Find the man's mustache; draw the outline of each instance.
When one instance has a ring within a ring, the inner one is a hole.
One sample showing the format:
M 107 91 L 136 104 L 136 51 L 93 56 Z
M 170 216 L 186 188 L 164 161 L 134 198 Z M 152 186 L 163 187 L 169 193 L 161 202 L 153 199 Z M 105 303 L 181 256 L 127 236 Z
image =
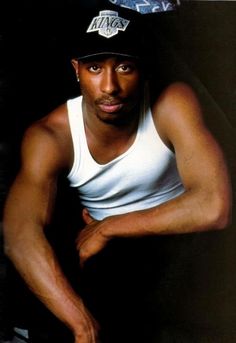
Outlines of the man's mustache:
M 125 98 L 117 97 L 106 97 L 108 96 L 100 98 L 96 100 L 95 99 L 95 104 L 98 105 L 115 105 L 119 104 L 124 103 L 127 101 Z

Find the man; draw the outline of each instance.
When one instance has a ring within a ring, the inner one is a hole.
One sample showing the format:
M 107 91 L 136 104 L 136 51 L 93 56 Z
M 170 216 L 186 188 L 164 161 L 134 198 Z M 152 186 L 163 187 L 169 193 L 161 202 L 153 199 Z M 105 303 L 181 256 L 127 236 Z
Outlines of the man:
M 147 66 L 141 55 L 138 32 L 140 25 L 139 18 L 129 11 L 110 6 L 90 14 L 87 25 L 83 26 L 77 55 L 72 61 L 76 76 L 80 82 L 82 97 L 72 99 L 30 127 L 25 134 L 22 145 L 22 162 L 20 171 L 12 187 L 6 204 L 4 226 L 6 252 L 30 288 L 50 311 L 72 331 L 76 343 L 98 343 L 99 326 L 82 299 L 74 290 L 62 271 L 54 251 L 45 236 L 45 228 L 51 221 L 56 194 L 58 178 L 66 169 L 71 186 L 78 188 L 80 199 L 84 208 L 82 214 L 85 226 L 78 234 L 76 245 L 79 254 L 81 267 L 86 269 L 86 262 L 106 248 L 109 242 L 121 238 L 139 238 L 224 229 L 229 223 L 231 204 L 231 194 L 228 172 L 221 149 L 205 126 L 199 102 L 190 87 L 181 83 L 171 84 L 158 95 L 149 89 L 146 72 Z

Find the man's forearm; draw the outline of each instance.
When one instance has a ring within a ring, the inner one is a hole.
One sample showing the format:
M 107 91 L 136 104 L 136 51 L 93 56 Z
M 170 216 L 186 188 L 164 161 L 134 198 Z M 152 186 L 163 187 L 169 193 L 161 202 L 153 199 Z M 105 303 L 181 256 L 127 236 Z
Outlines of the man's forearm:
M 70 328 L 73 332 L 75 336 L 91 330 L 92 317 L 86 309 L 81 298 L 76 294 L 63 274 L 56 257 L 51 247 L 40 230 L 35 229 L 33 234 L 28 233 L 24 237 L 24 232 L 14 240 L 6 235 L 6 246 L 5 251 L 16 267 L 19 272 L 30 288 L 49 310 Z M 90 342 L 88 339 L 86 342 Z
M 194 191 L 187 191 L 180 196 L 156 207 L 145 210 L 137 211 L 119 216 L 105 219 L 103 234 L 109 238 L 119 236 L 123 237 L 128 236 L 134 236 L 174 234 L 222 229 L 226 227 L 230 221 L 230 201 L 227 195 L 222 194 L 220 200 L 203 193 L 202 195 L 194 194 Z

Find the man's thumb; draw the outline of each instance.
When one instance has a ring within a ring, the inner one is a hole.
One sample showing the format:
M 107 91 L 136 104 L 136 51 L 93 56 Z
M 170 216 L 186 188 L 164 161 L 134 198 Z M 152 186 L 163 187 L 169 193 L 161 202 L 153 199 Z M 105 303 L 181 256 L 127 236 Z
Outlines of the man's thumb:
M 82 211 L 82 217 L 85 223 L 85 224 L 89 224 L 94 220 L 90 215 L 87 209 L 85 207 Z

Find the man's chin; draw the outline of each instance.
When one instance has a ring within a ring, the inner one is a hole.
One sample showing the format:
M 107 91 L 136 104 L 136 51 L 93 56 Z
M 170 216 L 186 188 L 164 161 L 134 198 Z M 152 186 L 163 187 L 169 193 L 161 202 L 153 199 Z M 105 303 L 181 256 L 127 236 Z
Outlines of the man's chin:
M 100 121 L 104 123 L 109 125 L 120 126 L 124 125 L 129 121 L 128 119 L 129 115 L 128 115 L 123 112 L 124 113 L 118 112 L 115 112 L 111 113 L 106 113 L 98 114 L 97 116 Z

